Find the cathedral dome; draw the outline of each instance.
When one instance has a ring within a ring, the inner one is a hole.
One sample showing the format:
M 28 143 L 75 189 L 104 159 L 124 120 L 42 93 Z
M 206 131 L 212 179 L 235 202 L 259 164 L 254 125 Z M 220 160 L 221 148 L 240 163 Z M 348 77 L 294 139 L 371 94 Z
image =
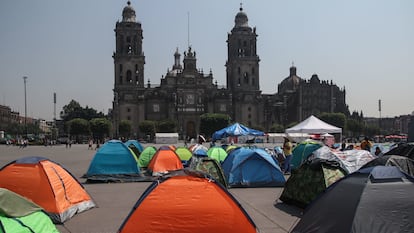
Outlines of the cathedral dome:
M 128 0 L 127 4 L 126 8 L 125 6 L 122 13 L 123 19 L 122 21 L 125 22 L 136 22 L 136 16 L 134 8 L 131 6 L 131 2 L 129 1 Z
M 310 80 L 310 83 L 317 84 L 321 83 L 320 82 L 320 79 L 319 79 L 317 74 L 313 74 Z
M 242 9 L 244 8 L 240 7 L 240 10 L 237 14 L 235 18 L 235 27 L 249 27 L 248 24 L 248 18 L 246 13 L 242 11 L 244 10 Z
M 291 91 L 295 91 L 299 86 L 299 85 L 302 80 L 299 76 L 296 75 L 296 67 L 292 65 L 292 67 L 290 67 L 290 72 L 289 77 L 286 78 L 279 84 L 280 90 L 278 91 L 282 92 Z

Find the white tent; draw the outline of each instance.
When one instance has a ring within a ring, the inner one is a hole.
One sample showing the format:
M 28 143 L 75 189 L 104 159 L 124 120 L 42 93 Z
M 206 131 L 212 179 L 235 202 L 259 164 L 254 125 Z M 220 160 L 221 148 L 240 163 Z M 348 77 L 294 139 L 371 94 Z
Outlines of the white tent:
M 335 126 L 329 124 L 323 121 L 312 115 L 300 123 L 292 127 L 285 130 L 286 134 L 295 133 L 301 133 L 316 134 L 333 133 L 337 133 L 342 134 L 342 129 Z

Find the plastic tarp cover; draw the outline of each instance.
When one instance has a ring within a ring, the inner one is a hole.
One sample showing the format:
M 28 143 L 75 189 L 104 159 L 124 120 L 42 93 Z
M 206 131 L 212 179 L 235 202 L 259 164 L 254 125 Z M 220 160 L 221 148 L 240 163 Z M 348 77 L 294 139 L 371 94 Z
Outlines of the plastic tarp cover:
M 312 155 L 307 159 L 313 160 L 311 159 L 318 158 L 327 160 L 338 161 L 343 169 L 348 173 L 354 172 L 370 161 L 376 158 L 366 150 L 349 150 L 341 151 L 333 150 L 326 146 L 324 146 L 314 151 Z

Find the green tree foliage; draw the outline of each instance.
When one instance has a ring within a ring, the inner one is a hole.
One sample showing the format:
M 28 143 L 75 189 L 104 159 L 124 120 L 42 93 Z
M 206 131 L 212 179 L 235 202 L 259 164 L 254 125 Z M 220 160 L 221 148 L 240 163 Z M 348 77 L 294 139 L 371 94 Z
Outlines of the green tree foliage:
M 24 130 L 25 130 L 24 128 L 24 124 L 12 123 L 7 126 L 6 131 L 9 134 L 14 135 L 18 135 L 23 134 Z
M 157 127 L 157 132 L 165 133 L 169 133 L 176 132 L 177 124 L 175 121 L 168 119 L 158 122 Z
M 12 123 L 8 125 L 6 129 L 5 129 L 7 134 L 14 135 L 22 135 L 22 136 L 26 135 L 26 128 L 24 124 L 16 123 Z M 40 129 L 38 124 L 32 123 L 27 123 L 27 134 L 32 134 L 37 135 L 40 133 L 42 133 Z
M 298 124 L 298 122 L 293 122 L 289 123 L 286 127 L 287 128 L 285 129 L 290 128 Z
M 84 108 L 76 101 L 75 100 L 71 100 L 69 104 L 63 106 L 63 110 L 60 112 L 60 116 L 63 121 L 67 122 L 73 119 L 78 118 L 84 119 L 88 121 L 94 118 L 103 118 L 104 114 L 101 112 L 98 113 L 96 110 L 87 106 Z
M 155 135 L 156 123 L 153 121 L 146 120 L 141 122 L 140 122 L 138 126 L 140 131 L 146 136 L 146 135 L 150 135 L 153 138 Z
M 206 135 L 207 138 L 211 137 L 214 132 L 218 130 L 222 129 L 226 127 L 230 124 L 231 119 L 229 115 L 225 114 L 209 113 L 205 113 L 200 116 L 200 133 Z
M 359 121 L 351 118 L 346 121 L 346 131 L 348 131 L 351 135 L 349 136 L 357 136 L 363 133 L 364 129 L 364 124 Z
M 90 130 L 94 138 L 102 140 L 104 137 L 109 135 L 111 131 L 112 127 L 112 125 L 110 121 L 108 119 L 104 118 L 94 118 L 89 121 Z
M 126 120 L 121 120 L 121 122 L 119 124 L 119 133 L 121 137 L 129 138 L 131 133 L 132 127 L 132 123 L 130 121 Z
M 344 129 L 346 121 L 346 117 L 345 114 L 341 113 L 322 113 L 318 118 L 327 123 L 340 128 Z
M 365 127 L 365 135 L 369 136 L 370 137 L 374 137 L 372 136 L 376 135 L 380 134 L 380 128 L 377 126 L 371 125 L 369 125 Z
M 85 136 L 90 135 L 90 130 L 89 123 L 87 120 L 79 118 L 76 118 L 66 122 L 67 132 L 69 132 L 71 136 L 75 136 L 77 141 L 79 142 L 79 136 Z
M 270 132 L 283 133 L 285 130 L 283 126 L 284 125 L 278 124 L 273 124 L 270 128 Z
M 265 128 L 264 127 L 259 125 L 256 125 L 250 128 L 264 132 L 265 130 Z

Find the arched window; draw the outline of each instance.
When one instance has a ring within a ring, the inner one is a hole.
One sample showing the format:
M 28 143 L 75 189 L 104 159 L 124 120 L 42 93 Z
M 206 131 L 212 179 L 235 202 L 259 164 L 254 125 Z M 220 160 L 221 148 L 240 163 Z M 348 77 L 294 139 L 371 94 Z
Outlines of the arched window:
M 127 76 L 127 82 L 130 83 L 132 82 L 132 73 L 129 69 L 126 74 Z

